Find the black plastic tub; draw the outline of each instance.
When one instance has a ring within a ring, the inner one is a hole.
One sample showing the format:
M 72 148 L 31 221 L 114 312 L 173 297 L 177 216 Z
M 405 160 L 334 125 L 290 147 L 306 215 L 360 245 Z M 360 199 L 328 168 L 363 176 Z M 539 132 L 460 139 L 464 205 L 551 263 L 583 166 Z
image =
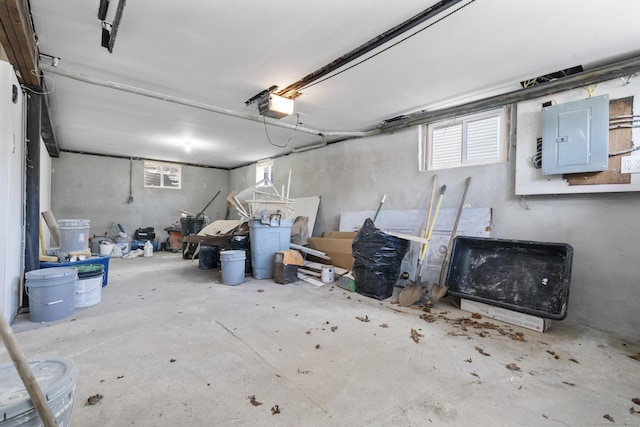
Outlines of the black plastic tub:
M 573 247 L 567 244 L 457 236 L 454 241 L 446 282 L 449 295 L 481 302 L 540 317 L 560 320 L 566 318 L 573 253 Z

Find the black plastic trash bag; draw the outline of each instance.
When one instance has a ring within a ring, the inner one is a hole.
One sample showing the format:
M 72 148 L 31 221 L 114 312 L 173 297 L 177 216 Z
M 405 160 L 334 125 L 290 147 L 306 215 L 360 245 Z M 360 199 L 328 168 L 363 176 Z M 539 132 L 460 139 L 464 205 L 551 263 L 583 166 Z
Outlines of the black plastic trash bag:
M 354 258 L 353 272 L 356 284 L 356 292 L 366 296 L 382 300 L 388 298 L 392 295 L 394 286 L 400 272 L 401 262 L 411 246 L 409 241 L 387 234 L 375 227 L 371 219 L 367 218 L 355 238 L 352 245 L 352 254 Z

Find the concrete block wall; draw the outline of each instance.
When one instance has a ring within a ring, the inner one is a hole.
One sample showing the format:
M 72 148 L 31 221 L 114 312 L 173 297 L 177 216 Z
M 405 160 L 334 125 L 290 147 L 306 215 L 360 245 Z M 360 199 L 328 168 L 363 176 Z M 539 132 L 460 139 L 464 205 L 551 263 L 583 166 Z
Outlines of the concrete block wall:
M 640 207 L 640 197 L 635 193 L 603 193 L 586 195 L 532 196 L 524 200 L 515 195 L 515 153 L 511 152 L 509 162 L 494 165 L 469 167 L 438 171 L 438 182 L 447 185 L 447 193 L 442 206 L 456 209 L 466 176 L 473 177 L 466 203 L 473 207 L 491 207 L 493 211 L 492 227 L 493 237 L 535 241 L 569 243 L 575 248 L 569 300 L 567 322 L 589 326 L 634 339 L 640 339 L 640 318 L 637 314 L 640 297 L 638 255 L 640 251 L 640 235 L 635 221 Z M 291 197 L 320 196 L 321 200 L 314 235 L 320 235 L 322 231 L 338 229 L 340 212 L 348 210 L 375 210 L 383 193 L 388 195 L 383 209 L 426 209 L 433 173 L 418 171 L 418 133 L 415 128 L 393 134 L 333 144 L 323 148 L 277 158 L 274 167 L 274 182 L 278 188 L 287 182 L 288 172 L 292 171 Z M 241 190 L 255 182 L 255 166 L 248 166 L 230 171 L 230 190 Z
M 182 190 L 143 188 L 143 161 L 133 160 L 132 190 L 133 202 L 128 204 L 130 181 L 130 160 L 124 159 L 62 152 L 60 158 L 52 158 L 52 193 L 51 202 L 52 210 L 56 218 L 91 219 L 91 234 L 101 236 L 119 222 L 132 239 L 137 227 L 154 227 L 157 239 L 164 242 L 168 236 L 164 229 L 180 219 L 180 208 L 196 215 L 220 189 L 220 194 L 204 213 L 213 221 L 226 218 L 226 197 L 229 192 L 228 181 L 230 173 L 226 170 L 188 166 L 182 166 Z

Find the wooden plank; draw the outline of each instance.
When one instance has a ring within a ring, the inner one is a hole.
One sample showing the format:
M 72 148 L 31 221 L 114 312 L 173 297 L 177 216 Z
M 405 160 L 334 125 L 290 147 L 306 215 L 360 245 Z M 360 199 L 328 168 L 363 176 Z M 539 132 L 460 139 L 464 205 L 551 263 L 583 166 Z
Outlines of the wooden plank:
M 326 284 L 316 279 L 310 277 L 303 274 L 298 273 L 298 278 L 314 286 L 319 287 L 326 285 Z
M 430 240 L 421 237 L 408 234 L 395 232 L 390 230 L 384 230 L 385 233 L 402 239 L 411 241 L 423 244 L 429 244 Z
M 426 213 L 426 209 L 382 210 L 375 224 L 377 228 L 416 236 L 423 235 L 424 231 Z M 490 237 L 491 223 L 491 208 L 465 208 L 458 227 L 465 236 Z M 359 228 L 367 217 L 372 218 L 375 214 L 375 210 L 367 211 L 341 211 L 339 231 L 353 231 L 356 227 Z M 439 230 L 451 230 L 457 213 L 457 208 L 441 208 L 434 231 Z M 455 191 L 454 182 L 448 183 L 447 191 Z
M 37 71 L 37 49 L 35 45 L 35 37 L 26 5 L 22 4 L 25 0 L 8 0 L 0 3 L 0 21 L 3 30 L 0 36 L 0 40 L 7 51 L 10 61 L 17 73 L 20 82 L 35 86 L 40 86 L 40 78 Z
M 306 269 L 299 267 L 298 270 L 299 273 L 302 274 L 317 277 L 321 277 L 321 273 L 314 271 Z
M 35 35 L 32 26 L 29 12 L 26 4 L 26 0 L 6 0 L 8 11 L 17 39 L 18 45 L 15 49 L 20 51 L 24 61 L 25 70 L 21 69 L 21 73 L 26 83 L 36 86 L 40 86 L 40 79 L 37 64 L 37 50 L 35 40 Z
M 1 42 L 0 45 L 0 60 L 7 62 L 9 62 L 9 61 L 6 50 L 5 51 L 4 47 Z
M 10 43 L 2 21 L 0 19 L 0 43 L 3 47 L 8 59 L 8 62 L 14 66 L 17 62 L 14 52 Z
M 305 261 L 304 267 L 308 269 L 313 270 L 320 272 L 322 271 L 322 267 L 327 265 L 328 264 L 323 264 L 316 262 L 309 261 Z M 334 266 L 334 273 L 337 275 L 341 275 L 339 276 L 346 274 L 349 270 L 342 268 Z
M 291 243 L 290 247 L 299 251 L 304 252 L 317 257 L 320 258 L 331 261 L 331 258 L 327 256 L 324 252 L 318 251 L 310 248 L 295 244 Z
M 624 174 L 620 173 L 621 165 L 621 156 L 613 156 L 608 158 L 608 170 L 600 172 L 573 174 L 569 175 L 568 182 L 570 186 L 577 185 L 625 184 L 631 184 L 631 174 L 626 173 Z M 632 148 L 632 128 L 619 128 L 609 130 L 609 152 L 614 152 L 621 151 Z M 610 100 L 610 117 L 633 114 L 633 96 L 625 98 Z
M 20 71 L 19 79 L 24 83 L 24 76 L 22 75 L 25 62 L 21 52 L 19 50 L 19 45 L 17 36 L 8 10 L 8 6 L 6 1 L 0 2 L 0 21 L 1 21 L 8 40 L 9 46 L 14 53 L 15 62 L 12 64 L 16 70 Z

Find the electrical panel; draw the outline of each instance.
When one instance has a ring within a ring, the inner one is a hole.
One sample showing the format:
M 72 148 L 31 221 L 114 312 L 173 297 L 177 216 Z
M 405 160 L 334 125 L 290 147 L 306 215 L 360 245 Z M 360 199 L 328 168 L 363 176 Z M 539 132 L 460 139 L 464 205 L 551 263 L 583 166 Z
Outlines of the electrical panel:
M 603 95 L 543 108 L 542 169 L 542 175 L 563 174 L 604 171 L 608 168 L 609 104 L 609 95 Z

